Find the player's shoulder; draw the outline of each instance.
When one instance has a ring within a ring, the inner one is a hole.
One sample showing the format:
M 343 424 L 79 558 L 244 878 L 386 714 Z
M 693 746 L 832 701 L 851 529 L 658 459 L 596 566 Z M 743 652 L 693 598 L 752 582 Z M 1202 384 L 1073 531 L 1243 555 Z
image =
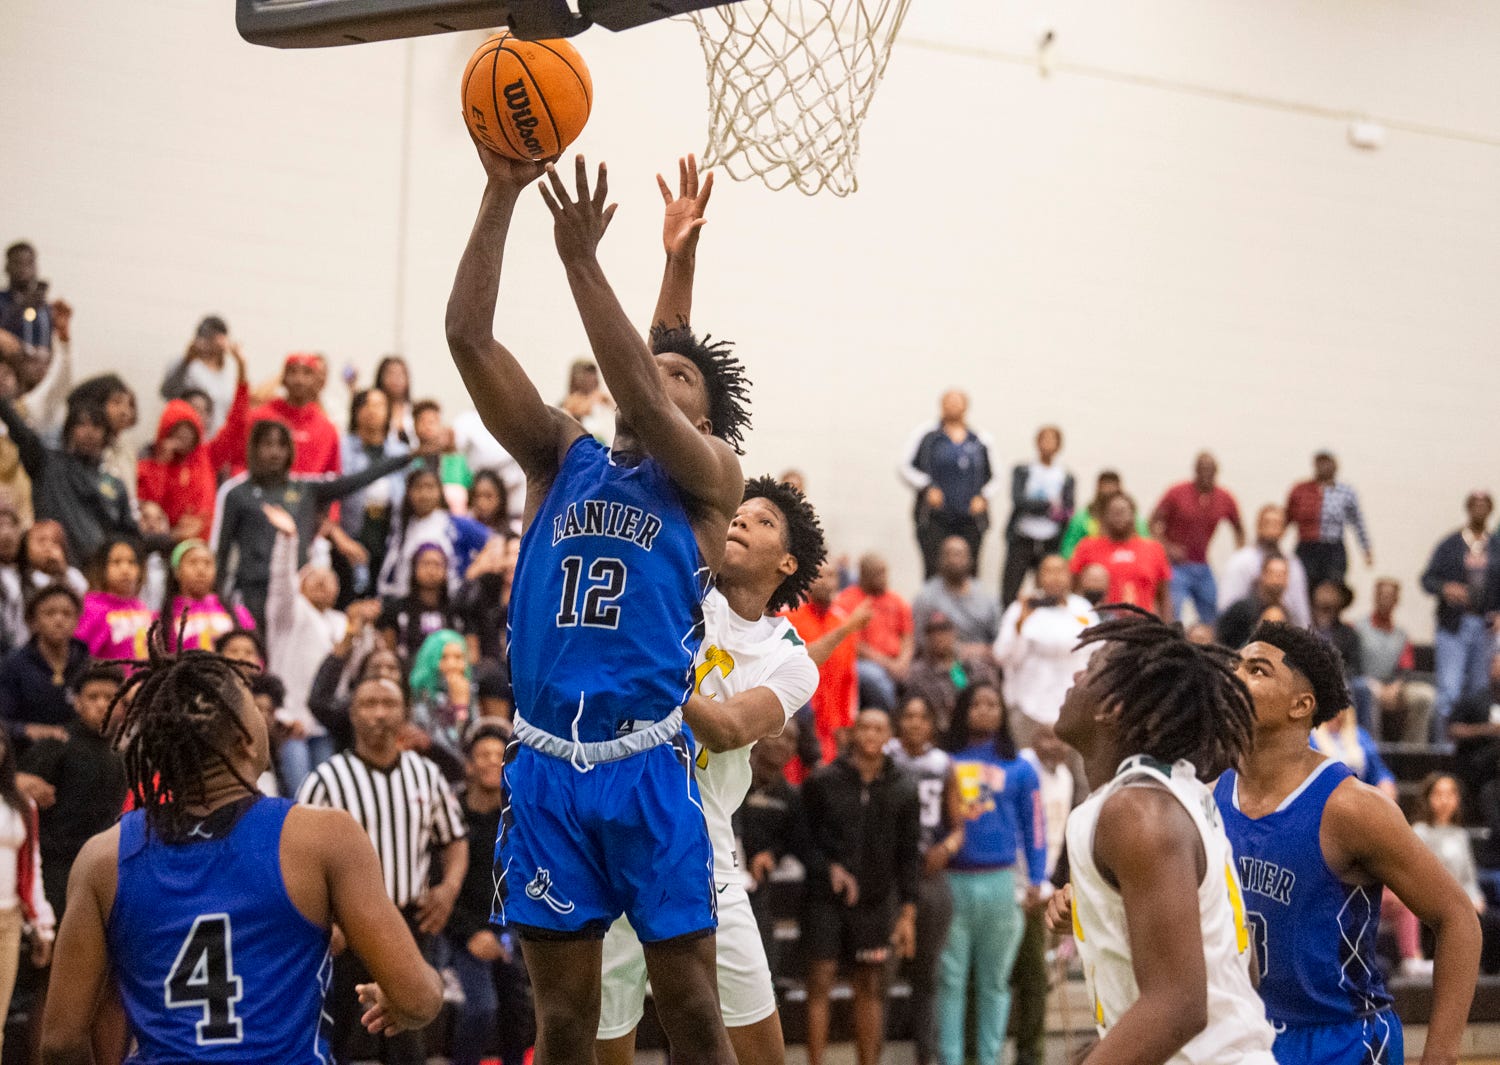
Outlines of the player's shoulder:
M 289 807 L 283 827 L 283 849 L 291 858 L 319 863 L 332 859 L 357 842 L 368 838 L 349 812 L 339 808 L 315 806 L 299 802 Z
M 1334 832 L 1341 842 L 1363 841 L 1377 848 L 1382 841 L 1390 842 L 1389 833 L 1398 828 L 1410 833 L 1411 829 L 1395 802 L 1376 788 L 1362 782 L 1351 773 L 1338 783 L 1330 793 L 1323 809 L 1323 827 Z

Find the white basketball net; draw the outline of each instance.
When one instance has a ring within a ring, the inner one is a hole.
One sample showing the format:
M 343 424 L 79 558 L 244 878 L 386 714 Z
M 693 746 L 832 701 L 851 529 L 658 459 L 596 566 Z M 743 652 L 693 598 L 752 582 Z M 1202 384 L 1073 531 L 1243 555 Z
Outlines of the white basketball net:
M 706 162 L 743 181 L 757 175 L 774 191 L 793 184 L 809 196 L 825 189 L 840 197 L 855 190 L 860 127 L 881 78 L 910 0 L 742 0 L 690 13 L 706 57 L 710 115 Z

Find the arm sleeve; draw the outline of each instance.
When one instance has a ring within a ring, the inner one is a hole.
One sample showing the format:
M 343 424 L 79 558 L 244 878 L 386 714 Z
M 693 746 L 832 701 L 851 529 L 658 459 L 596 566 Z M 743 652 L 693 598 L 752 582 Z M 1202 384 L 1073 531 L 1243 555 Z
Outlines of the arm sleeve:
M 29 907 L 34 915 L 36 932 L 42 940 L 49 942 L 54 941 L 57 923 L 55 913 L 45 894 L 42 861 L 39 846 L 40 831 L 38 813 L 34 803 L 28 800 L 26 816 L 29 828 L 27 841 L 31 849 L 32 874 L 30 884 Z
M 330 654 L 323 659 L 316 673 L 307 697 L 308 708 L 316 720 L 331 733 L 339 733 L 347 721 L 347 709 L 337 697 L 338 686 L 349 660 Z
M 1017 600 L 1005 609 L 1001 617 L 998 636 L 994 644 L 994 656 L 1004 669 L 1012 669 L 1020 662 L 1024 648 L 1024 641 L 1017 629 L 1017 624 L 1022 608 L 1021 600 Z
M 1349 489 L 1346 504 L 1346 516 L 1354 528 L 1356 537 L 1362 549 L 1367 552 L 1371 551 L 1371 544 L 1364 518 L 1357 496 L 1353 489 Z
M 47 739 L 31 745 L 18 761 L 18 771 L 30 773 L 54 784 L 57 780 L 58 771 L 65 748 L 64 742 L 53 739 Z
M 160 389 L 160 395 L 163 400 L 170 400 L 178 398 L 188 389 L 187 372 L 189 364 L 187 357 L 180 357 L 170 364 L 164 376 Z
M 320 773 L 314 770 L 303 782 L 299 788 L 296 797 L 297 802 L 307 805 L 327 808 L 332 806 L 327 788 Z
M 763 684 L 777 695 L 787 720 L 800 708 L 809 703 L 818 686 L 820 676 L 818 670 L 804 649 L 799 649 L 785 663 L 771 674 Z
M 297 575 L 297 538 L 277 531 L 272 553 L 265 611 L 267 650 L 271 668 L 279 670 L 284 669 L 279 659 L 290 649 L 284 646 L 287 640 L 295 636 L 297 607 L 299 594 Z
M 33 482 L 33 496 L 40 486 L 46 459 L 45 448 L 40 438 L 10 401 L 0 399 L 0 419 L 18 450 L 20 460 L 27 474 Z
M 1421 587 L 1429 594 L 1436 596 L 1441 594 L 1442 586 L 1445 582 L 1444 568 L 1440 563 L 1448 542 L 1446 538 L 1436 546 L 1420 578 Z
M 313 480 L 306 482 L 319 502 L 324 505 L 344 497 L 406 467 L 411 461 L 409 456 L 387 456 L 377 461 L 358 473 L 321 480 Z
M 1078 543 L 1086 536 L 1087 522 L 1086 514 L 1075 511 L 1069 519 L 1059 547 L 1059 553 L 1070 562 Z
M 248 449 L 249 405 L 249 388 L 242 380 L 237 386 L 233 401 L 219 432 L 207 444 L 209 458 L 216 473 L 225 466 L 232 466 L 246 462 Z
M 918 900 L 922 867 L 920 848 L 920 803 L 915 787 L 908 786 L 904 781 L 901 786 L 903 794 L 902 805 L 895 827 L 896 835 L 895 844 L 896 876 L 899 901 L 903 904 L 915 904 Z
M 919 429 L 908 443 L 903 462 L 899 469 L 900 477 L 913 491 L 920 492 L 932 484 L 930 473 L 924 467 L 923 445 L 931 430 Z
M 1023 762 L 1026 771 L 1020 774 L 1020 783 L 1016 794 L 1017 806 L 1016 813 L 1021 839 L 1026 855 L 1028 873 L 1030 884 L 1041 885 L 1046 877 L 1046 833 L 1045 818 L 1038 777 L 1030 765 Z
M 1362 727 L 1359 734 L 1360 745 L 1364 750 L 1366 765 L 1366 773 L 1372 786 L 1378 786 L 1387 782 L 1396 783 L 1396 777 L 1381 758 L 1374 740 Z

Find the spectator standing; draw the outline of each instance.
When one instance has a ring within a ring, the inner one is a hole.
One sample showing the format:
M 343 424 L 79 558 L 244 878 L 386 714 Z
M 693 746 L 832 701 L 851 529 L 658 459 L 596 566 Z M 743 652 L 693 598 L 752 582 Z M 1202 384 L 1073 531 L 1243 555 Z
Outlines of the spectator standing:
M 327 365 L 322 356 L 314 353 L 293 353 L 286 358 L 282 376 L 282 384 L 285 394 L 253 409 L 248 417 L 252 426 L 261 421 L 273 420 L 287 427 L 291 437 L 291 462 L 290 473 L 316 477 L 341 473 L 341 446 L 338 432 L 318 401 Z
M 953 918 L 942 958 L 938 1009 L 941 1065 L 964 1065 L 966 1024 L 971 976 L 975 987 L 975 1061 L 1000 1062 L 1009 1019 L 1011 973 L 1024 931 L 1015 866 L 1024 853 L 1028 874 L 1023 891 L 1027 908 L 1036 906 L 1045 875 L 1046 841 L 1038 778 L 1030 763 L 1021 759 L 1009 730 L 1000 691 L 991 685 L 974 685 L 965 691 L 956 709 L 950 741 L 963 819 L 959 842 L 945 846 L 950 889 L 953 896 Z
M 1352 604 L 1355 594 L 1346 584 L 1330 581 L 1325 581 L 1314 588 L 1312 607 L 1313 620 L 1309 630 L 1335 648 L 1339 653 L 1359 724 L 1366 729 L 1374 727 L 1373 701 L 1368 683 L 1364 679 L 1360 640 L 1354 629 L 1344 621 L 1342 615 Z
M 973 576 L 973 556 L 967 541 L 955 535 L 943 541 L 939 555 L 937 574 L 926 581 L 913 602 L 913 612 L 917 625 L 916 640 L 919 648 L 925 640 L 925 622 L 937 613 L 941 613 L 953 622 L 957 635 L 959 655 L 989 659 L 999 631 L 1000 607 L 996 596 L 982 589 Z
M 949 536 L 959 536 L 968 544 L 971 568 L 977 565 L 982 540 L 989 523 L 987 493 L 993 477 L 987 438 L 971 429 L 967 422 L 968 396 L 954 389 L 941 396 L 939 424 L 919 430 L 914 437 L 901 470 L 903 478 L 916 493 L 914 514 L 917 538 L 924 562 L 924 579 L 930 579 L 938 572 L 940 547 Z
M 834 602 L 836 606 L 847 614 L 853 614 L 862 603 L 869 602 L 871 609 L 870 620 L 856 637 L 857 666 L 860 706 L 875 706 L 893 714 L 896 709 L 898 687 L 906 683 L 914 654 L 914 627 L 911 607 L 901 596 L 889 588 L 888 565 L 881 556 L 871 553 L 860 557 L 858 582 L 839 593 Z
M 1184 604 L 1191 598 L 1199 620 L 1211 624 L 1217 619 L 1217 595 L 1214 576 L 1207 559 L 1207 550 L 1220 522 L 1228 522 L 1235 535 L 1237 549 L 1245 547 L 1245 537 L 1236 501 L 1230 493 L 1216 483 L 1218 468 L 1216 460 L 1209 452 L 1201 452 L 1195 459 L 1193 480 L 1175 485 L 1164 494 L 1151 517 L 1151 531 L 1165 548 L 1172 567 L 1171 587 L 1173 615 L 1181 619 Z
M 238 397 L 240 386 L 245 383 L 243 357 L 238 344 L 232 340 L 226 323 L 222 317 L 210 314 L 200 322 L 183 356 L 169 366 L 160 389 L 161 398 L 168 401 L 183 399 L 192 391 L 202 392 L 210 401 L 209 414 L 201 431 L 207 438 L 218 434 L 225 424 Z M 242 455 L 232 461 L 243 462 Z
M 1007 547 L 1001 586 L 1001 605 L 1007 607 L 1016 599 L 1027 574 L 1035 571 L 1045 557 L 1058 551 L 1063 533 L 1072 516 L 1076 491 L 1074 477 L 1055 462 L 1063 443 L 1062 431 L 1054 426 L 1044 426 L 1036 436 L 1037 461 L 1015 466 L 1011 473 L 1011 513 L 1006 530 Z
M 1004 699 L 1011 712 L 1007 725 L 1019 748 L 1031 748 L 1037 730 L 1055 725 L 1064 698 L 1076 674 L 1087 665 L 1091 650 L 1076 646 L 1085 629 L 1099 620 L 1088 601 L 1070 592 L 1071 576 L 1067 562 L 1055 553 L 1042 560 L 1035 593 L 1010 605 L 1002 618 L 994 656 L 1004 675 Z
M 1065 529 L 1058 553 L 1070 561 L 1078 543 L 1085 538 L 1099 534 L 1104 510 L 1111 498 L 1122 493 L 1123 488 L 1120 474 L 1113 470 L 1104 470 L 1097 474 L 1095 496 L 1084 509 L 1075 509 Z M 1143 537 L 1150 536 L 1144 519 L 1138 515 L 1136 519 L 1136 532 Z
M 465 819 L 445 779 L 433 763 L 397 744 L 408 716 L 405 698 L 395 682 L 371 679 L 355 690 L 350 712 L 354 738 L 354 751 L 335 755 L 306 778 L 297 800 L 308 805 L 346 810 L 367 833 L 381 863 L 386 890 L 426 955 L 432 949 L 432 938 L 446 927 L 469 865 Z M 353 1052 L 363 1031 L 358 1019 L 364 1009 L 354 988 L 372 979 L 362 962 L 347 950 L 335 959 L 327 1010 L 333 1024 L 332 1046 L 340 1062 L 370 1056 Z M 376 1037 L 375 1053 L 388 1065 L 425 1065 L 425 1036 L 419 1031 Z M 440 850 L 441 881 L 430 883 L 431 856 Z
M 296 563 L 298 537 L 296 523 L 286 511 L 267 505 L 266 516 L 276 530 L 266 606 L 267 657 L 271 669 L 282 681 L 286 690 L 277 720 L 287 732 L 277 752 L 283 784 L 294 794 L 310 772 L 333 754 L 332 739 L 308 708 L 308 698 L 320 664 L 344 638 L 348 624 L 346 616 L 334 607 L 338 597 L 338 581 L 327 562 L 312 561 L 299 574 Z
M 415 453 L 427 467 L 437 472 L 442 486 L 447 509 L 453 514 L 464 515 L 468 512 L 469 494 L 473 484 L 474 475 L 465 457 L 455 450 L 453 431 L 443 423 L 441 405 L 435 399 L 426 399 L 412 405 L 416 437 Z
M 25 744 L 47 738 L 66 739 L 66 727 L 76 719 L 72 698 L 90 660 L 84 643 L 74 637 L 81 605 L 77 595 L 65 585 L 53 584 L 33 594 L 27 602 L 26 621 L 33 635 L 29 641 L 0 662 L 0 716 L 17 748 L 24 752 Z
M 1491 661 L 1494 657 L 1495 639 L 1487 619 L 1500 609 L 1500 553 L 1487 527 L 1494 506 L 1489 493 L 1475 490 L 1466 499 L 1467 522 L 1464 527 L 1438 542 L 1421 578 L 1422 588 L 1437 599 L 1434 641 L 1437 697 L 1434 709 L 1436 736 L 1442 737 L 1457 702 L 1488 688 Z
M 184 399 L 170 400 L 160 417 L 154 446 L 137 463 L 138 490 L 141 503 L 154 502 L 162 508 L 177 540 L 205 536 L 213 524 L 218 486 L 218 471 L 243 460 L 248 444 L 248 388 L 242 376 L 227 417 L 214 435 L 207 435 L 197 409 Z
M 476 475 L 487 470 L 497 475 L 505 487 L 508 514 L 514 524 L 514 530 L 519 536 L 526 491 L 526 478 L 518 463 L 495 439 L 485 426 L 478 412 L 470 410 L 456 417 L 453 424 L 455 447 L 465 458 Z
M 178 545 L 171 554 L 169 572 L 164 599 L 169 606 L 170 627 L 165 635 L 169 647 L 176 650 L 180 638 L 183 649 L 213 650 L 220 637 L 237 629 L 251 629 L 256 623 L 244 605 L 236 604 L 232 610 L 224 605 L 215 592 L 217 569 L 214 553 L 203 540 L 187 540 Z
M 894 946 L 897 956 L 909 958 L 914 954 L 916 913 L 921 868 L 919 856 L 920 818 L 916 787 L 884 751 L 892 732 L 886 713 L 868 708 L 860 712 L 848 751 L 813 773 L 803 786 L 803 803 L 809 841 L 803 940 L 808 957 L 807 1028 L 809 1065 L 822 1065 L 828 1035 L 830 993 L 841 962 L 852 968 L 857 1065 L 878 1065 L 884 1034 L 885 973 Z
M 448 510 L 439 474 L 427 466 L 418 465 L 408 474 L 400 511 L 393 527 L 378 585 L 379 592 L 383 597 L 404 596 L 408 590 L 408 579 L 416 552 L 427 545 L 434 544 L 442 547 L 451 563 L 449 574 L 450 592 L 455 592 L 473 559 L 490 539 L 490 530 L 473 519 L 454 515 Z
M 9 286 L 0 293 L 0 355 L 12 360 L 37 354 L 46 355 L 52 351 L 54 338 L 67 342 L 67 323 L 71 318 L 71 308 L 60 301 L 48 301 L 49 283 L 39 277 L 36 249 L 29 242 L 21 241 L 10 245 L 5 251 L 5 267 Z
M 502 778 L 509 730 L 496 723 L 478 721 L 466 740 L 466 784 L 460 796 L 469 850 L 466 874 L 445 931 L 451 965 L 463 994 L 463 1002 L 456 1010 L 451 1048 L 451 1065 L 478 1065 L 497 1044 L 501 1065 L 522 1065 L 535 1033 L 525 971 L 517 944 L 508 933 L 493 928 L 489 922 L 493 893 L 493 842 L 499 831 L 503 799 Z
M 773 974 L 783 971 L 780 961 L 783 951 L 775 938 L 775 915 L 772 911 L 767 885 L 775 871 L 789 854 L 805 862 L 807 851 L 806 824 L 798 788 L 787 780 L 786 771 L 799 747 L 798 723 L 792 718 L 779 736 L 767 737 L 756 744 L 751 751 L 751 786 L 735 820 L 743 853 L 749 856 L 747 868 L 751 882 L 748 886 L 752 908 Z
M 137 400 L 133 389 L 117 374 L 110 373 L 91 378 L 77 385 L 67 396 L 67 407 L 97 407 L 104 411 L 107 430 L 105 446 L 100 457 L 100 468 L 121 482 L 133 507 L 136 496 L 137 464 L 137 450 L 126 438 L 126 434 L 138 424 Z
M 81 614 L 75 634 L 82 641 L 93 658 L 103 660 L 145 660 L 147 656 L 147 635 L 156 615 L 140 597 L 143 578 L 143 560 L 134 541 L 116 536 L 106 541 L 92 560 L 89 575 L 90 589 L 83 599 Z
M 1136 508 L 1133 500 L 1123 493 L 1112 498 L 1105 508 L 1100 535 L 1087 537 L 1079 543 L 1070 561 L 1070 569 L 1077 575 L 1094 563 L 1102 564 L 1109 573 L 1110 582 L 1107 598 L 1111 603 L 1125 603 L 1156 612 L 1164 621 L 1173 618 L 1169 591 L 1171 571 L 1165 552 L 1158 542 L 1141 537 L 1135 530 Z
M 95 664 L 82 675 L 75 704 L 78 717 L 68 725 L 66 739 L 48 738 L 32 744 L 19 762 L 18 786 L 35 800 L 40 809 L 39 828 L 44 892 L 59 920 L 65 911 L 67 880 L 75 858 L 89 838 L 110 828 L 118 819 L 127 793 L 123 760 L 103 731 L 110 705 L 124 678 L 121 667 Z
M 401 453 L 409 452 L 416 447 L 415 414 L 413 408 L 409 366 L 400 355 L 387 355 L 378 363 L 375 371 L 373 387 L 381 392 L 388 399 L 390 416 L 388 430 L 389 442 Z
M 364 598 L 375 594 L 376 579 L 384 563 L 397 507 L 405 490 L 405 476 L 397 470 L 346 496 L 340 507 L 339 523 L 345 534 L 363 550 L 367 560 L 362 563 L 353 562 L 342 552 L 334 561 L 346 598 Z M 409 454 L 409 449 L 390 433 L 391 417 L 389 399 L 377 387 L 356 392 L 352 400 L 349 431 L 343 439 L 342 464 L 347 474 L 357 474 L 384 460 Z
M 1374 561 L 1370 539 L 1355 490 L 1348 484 L 1337 480 L 1338 464 L 1333 454 L 1325 450 L 1314 455 L 1314 479 L 1294 485 L 1289 496 L 1286 511 L 1289 520 L 1297 526 L 1299 540 L 1295 552 L 1305 568 L 1310 588 L 1326 580 L 1344 581 L 1347 571 L 1346 528 L 1352 525 L 1367 566 L 1373 567 Z
M 919 655 L 914 659 L 905 688 L 906 695 L 923 699 L 933 716 L 936 735 L 941 738 L 947 735 L 958 696 L 971 684 L 982 683 L 998 684 L 999 675 L 987 656 L 959 655 L 956 630 L 951 619 L 941 612 L 934 612 L 925 619 L 925 641 Z
M 838 584 L 838 571 L 835 563 L 827 561 L 808 590 L 808 600 L 786 614 L 798 635 L 807 644 L 809 656 L 819 665 L 819 685 L 810 703 L 813 731 L 822 762 L 832 761 L 838 752 L 840 734 L 854 723 L 858 697 L 857 650 L 853 637 L 867 625 L 873 616 L 873 608 L 868 602 L 862 603 L 851 612 L 846 612 L 834 602 Z
M 1251 594 L 1267 557 L 1279 554 L 1287 559 L 1288 579 L 1283 605 L 1292 624 L 1307 628 L 1311 620 L 1310 603 L 1310 588 L 1302 562 L 1296 555 L 1283 553 L 1281 545 L 1287 526 L 1286 511 L 1278 504 L 1266 504 L 1257 514 L 1255 541 L 1234 552 L 1227 561 L 1218 579 L 1218 608 L 1222 612 Z
M 1290 569 L 1286 559 L 1277 555 L 1266 555 L 1263 561 L 1260 574 L 1251 593 L 1229 607 L 1218 619 L 1216 629 L 1217 642 L 1227 647 L 1238 648 L 1249 642 L 1252 633 L 1267 609 L 1277 607 L 1285 610 L 1288 593 Z
M 919 887 L 915 932 L 915 951 L 907 967 L 911 992 L 911 1024 L 917 1065 L 931 1065 L 936 1053 L 935 999 L 939 966 L 953 912 L 952 894 L 943 870 L 949 856 L 962 845 L 963 832 L 957 782 L 950 756 L 933 742 L 936 735 L 932 711 L 920 697 L 908 698 L 902 706 L 897 739 L 886 747 L 897 767 L 911 778 L 916 785 L 919 803 L 920 848 L 924 870 Z
M 63 449 L 48 449 L 34 430 L 26 423 L 9 399 L 0 396 L 0 419 L 19 451 L 21 461 L 32 483 L 33 507 L 37 518 L 57 520 L 64 528 L 72 558 L 89 559 L 109 534 L 139 535 L 125 485 L 99 465 L 109 438 L 108 420 L 103 408 L 92 406 L 69 407 L 63 427 Z
M 1400 735 L 1406 742 L 1427 743 L 1431 737 L 1431 719 L 1436 700 L 1436 689 L 1432 684 L 1410 677 L 1416 661 L 1407 633 L 1395 623 L 1394 612 L 1399 602 L 1401 584 L 1393 578 L 1380 578 L 1374 586 L 1374 604 L 1371 615 L 1355 625 L 1361 649 L 1361 660 L 1379 718 L 1381 736 Z

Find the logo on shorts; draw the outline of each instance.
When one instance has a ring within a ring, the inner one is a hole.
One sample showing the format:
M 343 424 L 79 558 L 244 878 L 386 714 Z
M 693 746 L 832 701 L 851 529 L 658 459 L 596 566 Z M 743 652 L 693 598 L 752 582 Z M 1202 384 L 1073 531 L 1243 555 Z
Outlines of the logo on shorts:
M 534 877 L 525 888 L 526 895 L 534 900 L 543 902 L 559 914 L 566 914 L 573 911 L 575 904 L 555 897 L 552 893 L 552 878 L 549 870 L 539 867 Z

